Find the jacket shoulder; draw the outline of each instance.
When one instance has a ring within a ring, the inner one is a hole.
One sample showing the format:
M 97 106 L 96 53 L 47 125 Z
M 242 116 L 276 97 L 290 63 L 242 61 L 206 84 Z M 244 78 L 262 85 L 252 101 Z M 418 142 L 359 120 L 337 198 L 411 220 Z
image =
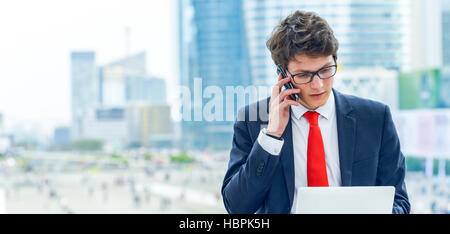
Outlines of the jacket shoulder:
M 268 122 L 268 109 L 270 98 L 270 97 L 263 99 L 245 106 L 239 109 L 236 121 L 257 122 Z

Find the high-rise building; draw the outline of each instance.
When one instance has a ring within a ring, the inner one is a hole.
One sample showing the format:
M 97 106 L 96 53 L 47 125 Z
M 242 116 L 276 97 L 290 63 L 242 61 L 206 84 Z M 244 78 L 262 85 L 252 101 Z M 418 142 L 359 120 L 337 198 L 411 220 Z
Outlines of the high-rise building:
M 127 102 L 132 102 L 137 101 L 144 102 L 148 104 L 156 105 L 167 104 L 166 85 L 165 80 L 157 78 L 151 78 L 143 76 L 127 76 L 125 79 L 125 94 Z
M 189 89 L 193 96 L 202 94 L 195 92 L 199 89 L 194 89 L 194 78 L 201 78 L 201 89 L 204 90 L 208 87 L 216 86 L 225 93 L 225 86 L 246 86 L 251 83 L 250 70 L 248 59 L 247 39 L 242 6 L 244 0 L 179 0 L 179 26 L 180 72 L 181 85 Z M 232 130 L 233 130 L 231 121 L 194 121 L 194 113 L 201 113 L 209 99 L 202 102 L 193 102 L 191 120 L 181 120 L 183 138 L 182 145 L 187 147 L 208 148 L 231 148 Z M 226 113 L 235 113 L 237 105 L 227 107 L 224 96 L 221 101 L 223 109 L 224 119 Z
M 127 117 L 129 134 L 128 137 L 129 141 L 128 145 L 151 147 L 164 147 L 171 146 L 173 141 L 173 125 L 170 116 L 171 115 L 170 106 L 166 104 L 162 105 L 151 105 L 144 103 L 135 103 L 137 102 L 127 105 Z
M 72 129 L 72 133 L 73 139 L 77 139 L 82 136 L 85 129 L 83 129 L 81 124 L 83 116 L 87 114 L 88 110 L 98 105 L 99 97 L 99 88 L 97 72 L 95 61 L 95 52 L 71 52 L 71 91 Z
M 398 99 L 399 94 L 398 89 L 398 71 L 390 70 L 383 68 L 357 68 L 355 69 L 339 71 L 335 76 L 333 87 L 341 92 L 349 94 L 356 94 L 361 97 L 379 101 L 389 106 L 392 111 L 397 111 L 399 106 Z
M 54 143 L 60 145 L 69 143 L 71 139 L 70 136 L 70 129 L 69 127 L 61 126 L 60 127 L 56 127 L 54 130 L 54 140 L 53 138 Z
M 442 61 L 443 49 L 442 45 L 443 39 L 443 27 L 442 19 L 443 17 L 441 0 L 432 1 L 412 0 L 410 2 L 411 9 L 410 18 L 411 22 L 410 27 L 410 39 L 411 61 L 411 70 L 416 70 L 437 68 L 442 66 Z
M 107 145 L 111 145 L 115 149 L 121 149 L 127 145 L 128 139 L 128 133 L 126 116 L 126 112 L 125 108 L 117 108 L 97 107 L 99 108 L 90 109 L 87 114 L 83 117 L 83 121 L 82 123 L 85 130 L 83 135 L 83 139 L 101 140 Z
M 332 28 L 339 42 L 338 61 L 344 68 L 379 67 L 396 70 L 400 70 L 409 67 L 408 27 L 409 5 L 408 1 L 402 0 L 376 0 L 372 1 L 354 0 L 317 0 L 313 1 L 299 0 L 246 0 L 244 3 L 246 28 L 248 33 L 248 43 L 251 65 L 251 71 L 255 84 L 273 84 L 276 78 L 275 67 L 265 43 L 276 25 L 285 17 L 296 10 L 311 11 L 318 13 L 321 17 L 325 18 Z
M 442 0 L 442 28 L 441 26 L 443 39 L 442 38 L 443 46 L 443 65 L 449 67 L 450 67 L 450 0 Z
M 148 146 L 149 141 L 153 147 L 160 143 L 170 145 L 173 137 L 170 131 L 159 131 L 157 126 L 164 126 L 164 129 L 171 129 L 170 106 L 167 105 L 165 80 L 148 76 L 146 70 L 146 52 L 141 52 L 97 68 L 95 66 L 95 53 L 72 53 L 72 90 L 74 94 L 72 111 L 77 114 L 73 126 L 77 137 L 73 139 L 93 139 L 103 141 L 107 146 L 111 146 L 115 149 L 123 148 L 137 142 L 139 145 Z M 55 142 L 64 141 L 65 129 L 55 129 Z M 143 117 L 143 113 L 147 113 L 147 117 Z M 133 108 L 136 104 L 140 108 Z
M 147 76 L 146 67 L 146 52 L 142 52 L 137 54 L 129 56 L 101 67 L 100 79 L 101 81 L 101 95 L 102 105 L 111 107 L 116 106 L 124 106 L 127 102 L 127 95 L 126 91 L 127 77 L 143 77 Z
M 4 124 L 3 115 L 4 114 L 0 113 L 0 135 L 1 137 L 4 133 Z

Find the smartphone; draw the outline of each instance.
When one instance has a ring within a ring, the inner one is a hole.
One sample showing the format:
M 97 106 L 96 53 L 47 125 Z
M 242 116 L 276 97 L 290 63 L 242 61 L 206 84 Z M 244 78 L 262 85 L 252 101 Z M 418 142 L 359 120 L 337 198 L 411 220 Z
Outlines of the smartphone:
M 283 78 L 284 78 L 288 77 L 285 71 L 281 66 L 277 65 L 277 74 L 279 75 L 281 73 Z M 289 83 L 284 84 L 285 89 L 294 89 L 294 88 L 291 82 L 287 82 Z M 298 94 L 292 94 L 290 95 L 292 99 L 298 102 L 299 96 L 298 98 Z

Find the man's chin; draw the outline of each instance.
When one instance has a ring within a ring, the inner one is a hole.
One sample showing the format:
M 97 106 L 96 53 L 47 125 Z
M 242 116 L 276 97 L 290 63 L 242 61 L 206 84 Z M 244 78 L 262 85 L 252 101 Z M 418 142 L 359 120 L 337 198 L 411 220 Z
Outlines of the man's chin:
M 310 110 L 314 110 L 318 108 L 319 106 L 312 104 L 308 102 L 303 102 L 305 103 L 300 103 L 301 105 Z
M 313 101 L 315 102 L 307 101 L 304 103 L 308 106 L 304 106 L 308 109 L 311 110 L 315 110 L 321 106 L 322 106 L 326 103 L 322 102 Z

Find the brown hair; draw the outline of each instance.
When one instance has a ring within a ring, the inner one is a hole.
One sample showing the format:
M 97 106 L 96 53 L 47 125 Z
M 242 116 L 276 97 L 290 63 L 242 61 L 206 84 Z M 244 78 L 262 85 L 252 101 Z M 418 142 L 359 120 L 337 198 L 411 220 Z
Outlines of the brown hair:
M 332 55 L 336 61 L 337 59 L 338 42 L 331 28 L 325 20 L 313 12 L 296 11 L 282 20 L 278 26 L 276 26 L 269 39 L 267 40 L 266 45 L 270 51 L 275 64 L 286 68 L 289 62 L 295 58 L 295 55 L 303 54 L 312 57 L 327 56 Z

